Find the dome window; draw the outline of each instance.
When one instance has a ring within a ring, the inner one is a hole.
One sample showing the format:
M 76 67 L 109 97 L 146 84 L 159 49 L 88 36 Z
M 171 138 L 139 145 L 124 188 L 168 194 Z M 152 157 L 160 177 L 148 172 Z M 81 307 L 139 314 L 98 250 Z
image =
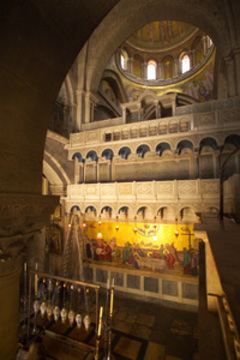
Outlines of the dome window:
M 156 62 L 152 60 L 151 59 L 148 63 L 147 70 L 147 80 L 156 80 Z
M 121 58 L 120 56 L 121 61 L 121 65 L 122 69 L 126 70 L 124 69 L 126 69 L 125 64 L 125 59 L 123 55 L 121 53 Z
M 190 70 L 190 59 L 188 55 L 186 54 L 185 54 L 182 59 L 181 65 L 182 69 L 182 73 L 184 73 Z

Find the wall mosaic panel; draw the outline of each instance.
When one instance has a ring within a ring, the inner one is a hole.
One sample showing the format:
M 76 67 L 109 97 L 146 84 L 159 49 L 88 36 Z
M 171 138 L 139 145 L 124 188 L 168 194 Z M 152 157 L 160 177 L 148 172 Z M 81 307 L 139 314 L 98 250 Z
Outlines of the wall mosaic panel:
M 173 274 L 198 276 L 198 241 L 193 232 L 193 225 L 175 224 L 130 223 L 124 222 L 101 222 L 101 226 L 96 222 L 87 221 L 83 230 L 85 241 L 86 256 L 89 262 L 102 264 L 119 266 L 120 269 L 124 268 L 141 269 L 147 271 Z

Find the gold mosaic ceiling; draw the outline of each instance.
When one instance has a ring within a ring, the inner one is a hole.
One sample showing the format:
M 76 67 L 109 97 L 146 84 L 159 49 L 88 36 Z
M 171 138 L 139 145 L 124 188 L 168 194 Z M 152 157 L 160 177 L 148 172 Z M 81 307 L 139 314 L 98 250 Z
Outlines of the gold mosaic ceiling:
M 175 21 L 158 21 L 147 24 L 143 27 L 139 29 L 128 38 L 127 41 L 131 46 L 142 50 L 155 51 L 160 50 L 165 50 L 172 47 L 179 45 L 179 43 L 183 42 L 190 36 L 197 31 L 197 28 L 189 24 L 184 23 Z

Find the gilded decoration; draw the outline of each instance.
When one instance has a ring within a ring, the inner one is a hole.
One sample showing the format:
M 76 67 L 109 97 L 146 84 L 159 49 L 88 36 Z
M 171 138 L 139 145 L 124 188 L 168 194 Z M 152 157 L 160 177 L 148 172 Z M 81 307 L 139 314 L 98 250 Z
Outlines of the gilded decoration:
M 173 274 L 198 276 L 198 239 L 195 235 L 193 229 L 193 225 L 175 224 L 132 223 L 118 222 L 101 222 L 101 224 L 95 221 L 86 221 L 84 231 L 86 256 L 89 262 L 101 263 L 107 265 L 119 266 L 119 268 L 132 268 L 155 272 Z
M 146 50 L 154 51 L 156 49 L 166 49 L 170 47 L 175 46 L 180 42 L 184 41 L 189 36 L 197 29 L 193 26 L 182 22 L 174 21 L 169 21 L 156 21 L 148 24 L 139 29 L 128 38 L 127 43 L 136 48 L 140 48 Z

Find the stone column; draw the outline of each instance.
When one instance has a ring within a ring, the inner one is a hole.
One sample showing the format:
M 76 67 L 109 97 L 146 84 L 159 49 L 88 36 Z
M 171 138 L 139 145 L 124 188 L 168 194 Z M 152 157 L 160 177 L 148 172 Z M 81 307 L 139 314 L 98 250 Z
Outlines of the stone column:
M 80 163 L 79 164 L 79 175 L 80 173 L 79 177 L 79 181 L 80 183 L 84 182 L 84 163 L 82 162 Z
M 138 121 L 139 121 L 143 120 L 141 118 L 141 109 L 142 111 L 141 107 L 141 103 L 140 102 L 137 106 L 138 110 Z
M 17 335 L 19 319 L 19 277 L 22 267 L 22 254 L 27 243 L 36 232 L 40 232 L 41 228 L 48 223 L 50 216 L 54 211 L 55 207 L 59 204 L 59 197 L 24 194 L 12 194 L 0 194 L 0 263 L 0 355 L 1 359 L 8 360 L 15 360 L 17 347 Z
M 82 121 L 85 111 L 84 101 L 85 97 L 85 91 L 81 90 L 76 90 L 76 96 L 77 100 L 76 109 L 76 123 L 75 121 L 76 130 L 80 131 L 81 129 Z
M 1 321 L 0 326 L 0 350 L 1 358 L 5 360 L 16 360 L 17 340 L 17 334 L 19 319 L 19 278 L 21 270 L 21 257 L 13 258 L 7 252 L 2 254 L 1 253 L 0 270 L 0 317 Z M 4 259 L 5 255 L 7 257 Z M 0 237 L 0 241 L 2 240 Z
M 196 51 L 194 48 L 191 52 L 192 57 L 191 55 L 192 59 L 191 58 L 192 63 L 192 65 L 191 63 L 192 67 L 195 67 L 196 65 Z
M 89 123 L 94 121 L 94 109 L 98 102 L 99 101 L 97 97 L 93 94 L 91 92 L 87 92 L 85 96 L 85 123 Z
M 236 95 L 239 96 L 240 96 L 240 48 L 236 48 L 238 49 L 234 49 L 233 53 L 234 53 L 235 66 L 235 70 L 236 86 Z
M 75 156 L 74 161 L 74 184 L 78 184 L 79 182 L 80 169 L 79 165 L 79 161 L 77 156 Z
M 161 106 L 158 101 L 153 102 L 155 103 L 155 109 L 156 119 L 162 118 L 161 117 Z
M 147 64 L 145 61 L 142 65 L 143 73 L 143 79 L 147 79 Z
M 163 80 L 163 67 L 161 63 L 158 63 L 158 67 L 157 76 L 159 80 Z
M 129 73 L 132 74 L 133 74 L 133 63 L 134 59 L 133 58 L 129 58 L 127 64 L 127 68 Z
M 174 59 L 174 78 L 178 77 L 179 75 L 179 60 L 178 59 Z
M 172 104 L 172 116 L 175 116 L 176 110 L 176 98 L 174 98 L 176 97 L 172 98 L 171 102 Z
M 204 35 L 202 39 L 203 43 L 204 56 L 206 56 L 208 51 L 207 36 Z
M 122 105 L 121 104 L 122 112 L 122 123 L 125 124 L 126 122 L 126 107 Z
M 227 78 L 228 92 L 228 96 L 231 97 L 236 96 L 236 85 L 235 78 L 234 63 L 234 59 L 230 56 L 228 56 L 224 58 L 224 59 L 226 63 L 227 69 Z

